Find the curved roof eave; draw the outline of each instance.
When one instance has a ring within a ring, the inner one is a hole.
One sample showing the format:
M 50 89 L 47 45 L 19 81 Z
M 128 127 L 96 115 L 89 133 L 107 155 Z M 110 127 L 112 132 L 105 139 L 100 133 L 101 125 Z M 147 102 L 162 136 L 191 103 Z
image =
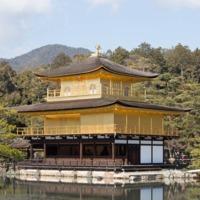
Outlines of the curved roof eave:
M 154 76 L 146 77 L 148 76 L 137 75 L 133 75 L 122 73 L 121 73 L 114 71 L 110 70 L 107 68 L 106 68 L 103 66 L 102 68 L 106 71 L 111 72 L 116 74 L 121 75 L 132 77 L 146 78 L 155 78 L 159 75 L 158 74 L 154 74 Z
M 71 65 L 64 67 L 52 70 L 47 72 L 37 73 L 35 75 L 42 78 L 56 78 L 66 76 L 78 75 L 95 72 L 96 71 L 102 68 L 107 71 L 117 74 L 122 75 L 133 77 L 151 78 L 155 78 L 159 75 L 155 73 L 149 73 L 130 68 L 126 66 L 116 63 L 107 59 L 102 58 L 98 57 L 91 57 L 81 62 L 75 63 Z
M 144 102 L 133 102 L 129 101 L 119 100 L 119 104 L 123 106 L 130 107 L 138 108 L 152 110 L 162 111 L 175 112 L 181 113 L 186 112 L 188 112 L 192 110 L 192 108 L 185 108 L 173 107 L 162 105 L 152 104 Z
M 67 76 L 82 75 L 83 74 L 92 73 L 101 69 L 103 67 L 101 66 L 93 70 L 83 72 L 79 73 L 64 74 L 51 76 L 43 76 L 36 74 L 35 75 L 40 77 L 49 78 L 57 78 Z
M 55 76 L 41 76 L 37 74 L 34 74 L 37 76 L 43 78 L 59 78 L 69 76 L 81 75 L 91 73 L 96 72 L 101 69 L 105 70 L 105 71 L 113 73 L 119 75 L 131 77 L 141 78 L 152 79 L 150 78 L 155 78 L 159 75 L 158 74 L 154 74 L 156 75 L 150 77 L 137 75 L 133 75 L 125 73 L 121 73 L 114 71 L 110 70 L 103 66 L 101 66 L 95 69 L 90 71 L 86 71 L 81 73 L 68 74 L 64 74 Z
M 26 106 L 23 106 L 12 108 L 18 111 L 18 113 L 24 114 L 36 112 L 47 112 L 56 111 L 84 109 L 90 109 L 103 107 L 115 105 L 120 105 L 126 107 L 141 109 L 159 111 L 167 112 L 168 113 L 172 112 L 173 113 L 181 113 L 188 112 L 192 110 L 191 108 L 179 108 L 160 105 L 153 104 L 142 102 L 134 102 L 121 100 L 105 99 L 99 98 L 101 99 L 81 100 L 72 101 L 52 102 L 48 102 Z

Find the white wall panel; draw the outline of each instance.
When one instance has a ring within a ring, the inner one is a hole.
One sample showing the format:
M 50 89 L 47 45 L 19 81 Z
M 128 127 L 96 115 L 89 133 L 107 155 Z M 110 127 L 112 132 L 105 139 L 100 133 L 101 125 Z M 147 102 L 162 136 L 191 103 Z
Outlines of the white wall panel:
M 153 163 L 163 163 L 163 146 L 153 146 Z
M 141 164 L 146 163 L 151 163 L 151 159 L 152 151 L 151 149 L 153 148 L 149 145 L 141 145 L 141 152 L 140 156 L 142 156 L 140 158 Z

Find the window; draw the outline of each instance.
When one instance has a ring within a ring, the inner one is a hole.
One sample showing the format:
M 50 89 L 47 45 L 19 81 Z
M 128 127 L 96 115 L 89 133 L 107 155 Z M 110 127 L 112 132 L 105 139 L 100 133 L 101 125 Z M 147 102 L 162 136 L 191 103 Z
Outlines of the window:
M 126 145 L 116 145 L 115 148 L 115 153 L 116 157 L 125 156 L 126 154 Z
M 120 95 L 120 83 L 116 82 L 113 82 L 113 91 L 112 91 L 114 95 Z
M 71 88 L 70 87 L 66 87 L 64 90 L 64 96 L 70 96 L 71 94 Z
M 97 93 L 96 86 L 95 84 L 91 84 L 89 89 L 89 93 L 92 94 L 96 94 Z
M 99 144 L 95 145 L 96 149 L 95 148 L 96 156 L 108 157 L 111 156 L 111 146 L 106 144 L 104 145 L 99 145 L 101 144 L 97 145 Z
M 75 145 L 59 145 L 59 155 L 64 157 L 79 156 L 80 154 L 79 145 L 73 144 Z
M 91 144 L 84 144 L 83 147 L 83 156 L 87 157 L 94 156 L 94 146 Z
M 56 156 L 58 155 L 58 149 L 57 145 L 47 145 L 46 148 L 46 155 L 47 157 Z
M 107 84 L 103 84 L 103 91 L 102 89 L 103 94 L 108 94 L 108 85 Z
M 125 87 L 124 92 L 124 96 L 129 96 L 129 87 Z

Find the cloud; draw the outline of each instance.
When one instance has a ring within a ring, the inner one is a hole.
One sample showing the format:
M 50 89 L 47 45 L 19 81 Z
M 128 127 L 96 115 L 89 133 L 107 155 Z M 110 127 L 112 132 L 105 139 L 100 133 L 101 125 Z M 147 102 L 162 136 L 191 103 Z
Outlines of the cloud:
M 49 11 L 51 8 L 51 0 L 15 0 L 0 0 L 0 9 L 1 13 L 6 13 L 8 12 L 10 14 L 15 14 L 24 13 L 22 14 L 43 13 Z
M 177 7 L 189 7 L 196 8 L 200 8 L 200 0 L 155 0 L 161 4 L 167 4 L 174 7 L 174 6 Z
M 31 30 L 32 17 L 36 15 L 37 16 L 45 15 L 51 12 L 52 6 L 52 1 L 54 0 L 0 0 L 0 25 L 1 29 L 0 34 L 0 57 L 4 56 L 4 52 L 9 48 L 9 45 L 13 44 L 18 42 L 19 44 L 20 39 L 23 40 L 23 36 L 29 31 Z
M 90 3 L 94 6 L 96 7 L 98 6 L 105 5 L 109 5 L 111 6 L 111 10 L 114 12 L 117 12 L 119 10 L 120 6 L 120 4 L 125 0 L 84 0 Z

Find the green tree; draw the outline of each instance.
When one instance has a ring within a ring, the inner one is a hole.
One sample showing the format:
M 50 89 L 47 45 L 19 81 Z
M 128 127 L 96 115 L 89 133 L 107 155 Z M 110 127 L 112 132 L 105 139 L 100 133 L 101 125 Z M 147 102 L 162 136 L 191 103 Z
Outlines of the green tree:
M 136 68 L 136 69 L 144 71 L 148 71 L 151 66 L 150 61 L 150 59 L 148 58 L 143 57 L 136 54 L 133 53 L 135 52 L 131 52 L 128 59 L 127 60 L 128 66 L 132 68 Z
M 190 154 L 192 158 L 192 164 L 188 167 L 195 169 L 200 169 L 200 137 L 193 139 L 194 146 L 191 151 Z
M 89 56 L 90 55 L 78 54 L 74 56 L 72 60 L 74 61 L 72 62 L 77 62 L 82 61 L 88 58 Z
M 15 126 L 8 123 L 9 119 L 13 113 L 13 111 L 8 110 L 4 109 L 1 105 L 0 110 L 0 158 L 4 160 L 11 159 L 16 160 L 23 159 L 24 155 L 22 152 L 16 149 L 14 149 L 10 148 L 9 144 L 14 141 L 17 137 L 17 135 L 12 133 L 15 129 Z
M 54 58 L 52 62 L 51 67 L 53 69 L 60 67 L 70 65 L 68 64 L 72 63 L 72 59 L 67 55 L 62 52 L 60 53 Z
M 4 134 L 12 133 L 15 129 L 15 126 L 13 125 L 8 124 L 9 117 L 13 114 L 13 111 L 10 111 L 3 109 L 3 106 L 0 106 L 0 133 L 1 135 Z
M 18 93 L 19 91 L 20 96 L 20 100 L 19 104 L 31 104 L 42 101 L 46 96 L 46 90 L 49 83 L 45 82 L 43 82 L 34 75 L 32 71 L 28 70 L 20 73 L 17 77 Z
M 193 71 L 192 72 L 192 80 L 198 82 L 196 83 L 200 83 L 200 51 L 197 47 L 193 53 L 194 65 L 195 66 Z
M 167 64 L 169 67 L 172 73 L 174 73 L 181 76 L 184 80 L 186 77 L 184 77 L 186 69 L 190 68 L 188 67 L 193 67 L 193 59 L 191 51 L 187 46 L 184 46 L 180 44 L 178 44 L 171 52 L 167 60 Z
M 130 58 L 129 57 L 129 52 L 125 49 L 121 47 L 117 47 L 119 48 L 116 48 L 114 52 L 110 55 L 109 59 L 110 59 L 115 62 L 119 64 L 126 65 L 126 59 Z
M 152 49 L 150 44 L 149 44 L 145 42 L 141 43 L 138 47 L 139 48 L 134 49 L 134 53 L 140 55 L 141 57 L 150 58 L 151 56 Z
M 0 65 L 0 103 L 4 104 L 6 106 L 11 106 L 13 103 L 18 101 L 19 96 L 18 96 L 16 91 L 17 89 L 16 81 L 17 77 L 17 75 L 16 73 L 12 68 L 7 62 L 1 62 Z
M 133 65 L 137 66 L 137 68 L 141 69 L 144 71 L 152 71 L 157 72 L 157 73 L 165 70 L 166 66 L 166 61 L 162 53 L 162 48 L 152 48 L 150 44 L 144 42 L 139 45 L 138 48 L 132 50 L 129 57 L 130 61 L 129 62 Z

